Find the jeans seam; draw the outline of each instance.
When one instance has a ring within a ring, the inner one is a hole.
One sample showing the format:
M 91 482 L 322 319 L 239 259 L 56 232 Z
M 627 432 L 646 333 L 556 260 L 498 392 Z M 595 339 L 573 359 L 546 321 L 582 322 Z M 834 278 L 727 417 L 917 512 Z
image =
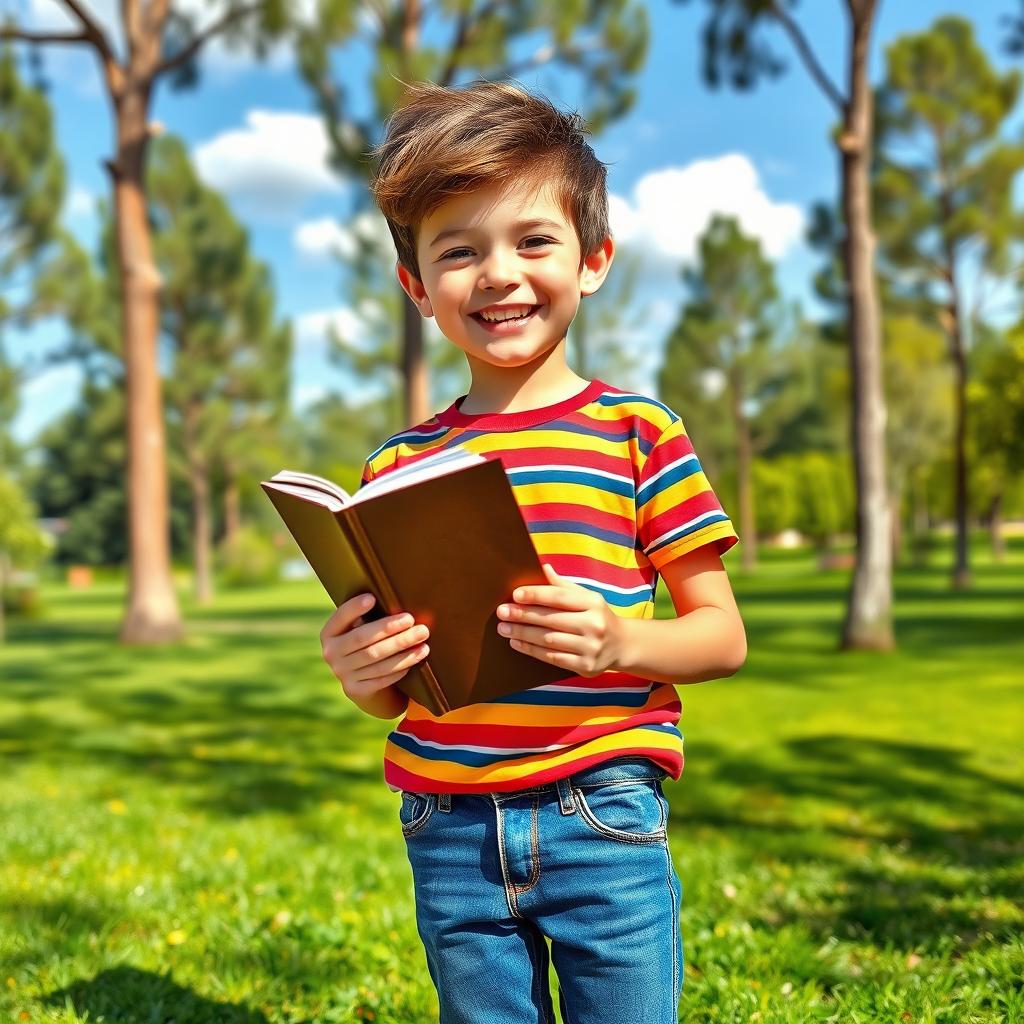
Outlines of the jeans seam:
M 538 800 L 534 797 L 531 812 L 531 874 L 527 881 L 521 885 L 513 884 L 513 888 L 517 897 L 528 892 L 536 886 L 540 876 L 539 830 L 538 819 L 539 815 Z
M 504 823 L 502 809 L 498 801 L 494 799 L 497 821 L 497 845 L 506 899 L 511 915 L 516 918 L 523 919 L 518 910 L 515 888 L 510 882 L 504 847 Z
M 659 799 L 658 803 L 660 818 L 658 829 L 650 834 L 631 833 L 613 829 L 599 821 L 590 810 L 586 802 L 585 794 L 577 790 L 578 799 L 577 804 L 581 818 L 595 831 L 602 835 L 620 842 L 637 845 L 654 845 L 660 843 L 667 842 L 667 832 L 664 809 Z
M 672 987 L 672 999 L 678 1013 L 680 966 L 678 962 L 678 952 L 679 908 L 676 903 L 676 896 L 672 881 L 672 872 L 671 853 L 666 842 L 665 848 L 666 860 L 666 876 L 672 908 L 672 960 L 673 964 Z
M 544 954 L 531 957 L 537 1005 L 544 1016 L 543 1024 L 555 1024 L 552 1007 L 552 1015 L 548 1016 L 545 1010 L 545 1004 L 544 995 L 547 984 L 546 963 L 546 948 Z M 531 940 L 534 952 L 539 954 L 539 947 L 545 944 L 539 928 L 528 921 L 526 930 Z M 548 994 L 550 999 L 550 990 Z

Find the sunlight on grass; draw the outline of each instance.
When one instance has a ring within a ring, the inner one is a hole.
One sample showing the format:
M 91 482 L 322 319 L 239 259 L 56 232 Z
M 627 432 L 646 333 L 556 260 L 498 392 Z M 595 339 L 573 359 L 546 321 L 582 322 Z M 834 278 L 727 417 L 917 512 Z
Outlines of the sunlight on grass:
M 318 632 L 331 609 L 315 581 L 220 595 L 212 607 L 197 609 L 182 592 L 189 637 L 179 648 L 127 651 L 116 644 L 121 586 L 106 582 L 82 593 L 48 585 L 43 619 L 11 622 L 10 641 L 0 649 L 0 821 L 0 1019 L 13 1021 L 380 1022 L 415 1024 L 437 1020 L 436 1001 L 418 939 L 396 797 L 383 784 L 381 754 L 387 724 L 353 712 L 320 657 Z M 946 563 L 897 573 L 897 628 L 901 650 L 891 655 L 835 653 L 847 576 L 817 573 L 809 556 L 771 554 L 762 573 L 733 579 L 748 628 L 749 661 L 734 678 L 682 689 L 687 764 L 682 780 L 665 786 L 673 807 L 670 845 L 684 885 L 683 927 L 687 964 L 682 1018 L 691 1021 L 1024 1021 L 1022 922 L 1024 781 L 1019 754 L 1024 629 L 1024 546 L 995 566 L 978 546 L 974 589 L 951 593 Z M 658 615 L 672 614 L 663 590 Z

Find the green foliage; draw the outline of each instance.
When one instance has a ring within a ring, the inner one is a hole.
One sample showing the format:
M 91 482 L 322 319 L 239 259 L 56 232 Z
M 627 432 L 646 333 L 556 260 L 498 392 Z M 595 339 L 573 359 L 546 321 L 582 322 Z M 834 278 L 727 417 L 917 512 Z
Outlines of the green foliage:
M 317 634 L 332 609 L 316 580 L 223 594 L 215 608 L 196 608 L 181 594 L 189 635 L 185 645 L 142 656 L 113 642 L 122 605 L 121 585 L 102 585 L 86 593 L 48 586 L 46 619 L 17 623 L 0 661 L 0 713 L 5 771 L 0 775 L 0 1019 L 75 1024 L 126 1017 L 209 1024 L 322 1023 L 437 1024 L 437 1006 L 416 928 L 411 876 L 398 821 L 398 801 L 381 779 L 381 749 L 389 724 L 355 712 L 322 660 Z M 973 559 L 980 586 L 969 595 L 948 592 L 946 552 L 924 569 L 895 573 L 898 652 L 836 654 L 832 637 L 843 612 L 848 573 L 818 573 L 810 556 L 764 551 L 762 574 L 735 582 L 750 641 L 748 662 L 733 678 L 684 690 L 687 765 L 679 783 L 668 782 L 670 851 L 682 879 L 686 980 L 680 1018 L 690 1024 L 905 1024 L 1007 1024 L 1021 1019 L 1024 771 L 1018 751 L 1024 547 L 1012 546 L 1008 565 L 993 566 L 981 542 Z M 663 588 L 656 616 L 673 614 Z
M 956 282 L 968 263 L 980 266 L 989 276 L 1010 273 L 1014 242 L 1019 242 L 1024 221 L 1013 205 L 1013 182 L 1024 166 L 1024 144 L 1002 140 L 1001 134 L 1020 94 L 1021 76 L 1017 69 L 999 74 L 975 40 L 970 21 L 953 16 L 938 19 L 928 31 L 900 37 L 886 49 L 887 75 L 875 99 L 878 164 L 876 170 L 875 221 L 880 241 L 880 255 L 940 303 L 956 302 Z
M 18 484 L 6 475 L 0 474 L 0 557 L 6 555 L 14 565 L 29 565 L 39 560 L 48 550 L 47 539 L 35 524 L 35 509 Z
M 756 495 L 755 514 L 758 535 L 774 534 L 786 528 L 796 528 L 820 547 L 826 547 L 837 534 L 854 532 L 855 525 L 855 508 L 852 475 L 849 456 L 846 452 L 832 453 L 811 451 L 765 460 L 755 460 L 753 467 L 754 486 Z
M 266 531 L 257 526 L 242 525 L 230 540 L 226 539 L 219 544 L 216 550 L 215 564 L 221 581 L 226 587 L 248 587 L 271 584 L 278 580 L 282 558 Z
M 779 295 L 773 263 L 762 254 L 759 240 L 744 235 L 735 218 L 716 214 L 699 240 L 697 262 L 683 273 L 689 296 L 666 343 L 665 359 L 658 376 L 658 393 L 669 406 L 678 409 L 702 459 L 719 471 L 733 464 L 742 432 L 749 432 L 753 453 L 761 452 L 775 442 L 811 399 L 809 384 L 809 348 Z

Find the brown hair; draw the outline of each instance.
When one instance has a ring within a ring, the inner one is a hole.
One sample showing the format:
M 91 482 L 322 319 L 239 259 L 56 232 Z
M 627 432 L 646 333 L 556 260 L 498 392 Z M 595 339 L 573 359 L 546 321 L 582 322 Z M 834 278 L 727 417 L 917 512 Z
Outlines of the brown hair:
M 545 97 L 534 95 L 518 85 L 479 79 L 464 86 L 450 89 L 430 82 L 407 83 L 404 101 L 387 122 L 384 140 L 368 154 L 377 161 L 369 191 L 387 220 L 401 263 L 419 279 L 415 234 L 424 219 L 450 198 L 494 184 L 553 183 L 560 207 L 575 227 L 581 246 L 581 258 L 597 250 L 609 233 L 605 164 L 598 160 L 584 136 L 590 132 L 579 113 L 563 113 Z

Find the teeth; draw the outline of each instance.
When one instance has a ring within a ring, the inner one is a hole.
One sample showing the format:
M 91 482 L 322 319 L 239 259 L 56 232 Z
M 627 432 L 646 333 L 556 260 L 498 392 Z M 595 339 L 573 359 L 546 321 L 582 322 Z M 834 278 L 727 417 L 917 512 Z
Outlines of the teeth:
M 513 307 L 497 312 L 483 312 L 479 315 L 484 319 L 490 322 L 500 322 L 511 319 L 518 319 L 528 314 L 533 307 L 528 306 Z

